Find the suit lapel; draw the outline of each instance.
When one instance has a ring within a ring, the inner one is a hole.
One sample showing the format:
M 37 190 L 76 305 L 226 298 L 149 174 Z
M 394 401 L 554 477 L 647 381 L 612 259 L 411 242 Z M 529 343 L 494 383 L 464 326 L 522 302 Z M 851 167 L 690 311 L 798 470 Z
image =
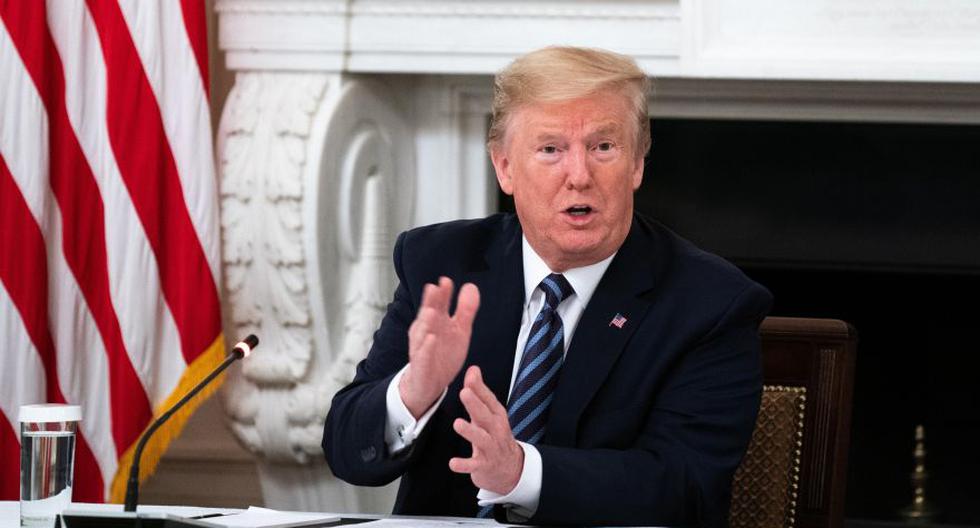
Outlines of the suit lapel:
M 466 367 L 473 364 L 480 365 L 484 381 L 502 403 L 506 404 L 515 355 L 515 345 L 519 331 L 525 292 L 524 288 L 521 232 L 516 217 L 510 216 L 505 220 L 501 231 L 487 249 L 484 261 L 471 267 L 467 279 L 478 285 L 481 296 L 481 303 L 474 326 Z M 456 380 L 460 388 L 462 384 L 462 375 Z
M 576 328 L 562 368 L 551 409 L 544 443 L 556 445 L 574 445 L 579 417 L 605 379 L 649 308 L 651 299 L 641 295 L 654 287 L 654 273 L 651 261 L 655 256 L 652 245 L 635 218 L 629 235 L 606 271 L 584 311 Z M 627 320 L 621 328 L 611 323 L 618 313 Z

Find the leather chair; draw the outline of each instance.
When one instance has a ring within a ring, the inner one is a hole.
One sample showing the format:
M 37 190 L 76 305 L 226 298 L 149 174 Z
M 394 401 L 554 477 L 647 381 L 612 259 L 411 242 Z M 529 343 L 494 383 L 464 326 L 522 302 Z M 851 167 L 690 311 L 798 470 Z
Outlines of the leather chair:
M 768 317 L 761 326 L 764 389 L 759 416 L 748 451 L 734 478 L 730 522 L 732 528 L 792 528 L 838 527 L 842 525 L 857 335 L 853 327 L 840 320 Z

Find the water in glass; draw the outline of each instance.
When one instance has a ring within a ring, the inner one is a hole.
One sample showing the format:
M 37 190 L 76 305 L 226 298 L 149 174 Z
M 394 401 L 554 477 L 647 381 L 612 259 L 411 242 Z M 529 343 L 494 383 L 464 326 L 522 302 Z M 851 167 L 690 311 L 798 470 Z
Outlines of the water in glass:
M 63 431 L 22 431 L 21 467 L 21 527 L 49 528 L 54 526 L 55 516 L 68 507 L 71 501 L 71 493 L 73 474 L 73 462 L 75 435 L 72 430 Z

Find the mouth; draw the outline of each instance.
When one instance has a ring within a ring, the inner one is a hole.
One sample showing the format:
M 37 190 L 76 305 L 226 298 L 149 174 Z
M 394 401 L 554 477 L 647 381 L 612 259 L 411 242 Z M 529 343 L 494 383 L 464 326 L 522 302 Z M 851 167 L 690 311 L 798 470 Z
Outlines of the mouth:
M 584 217 L 589 215 L 593 210 L 591 206 L 585 205 L 574 205 L 565 209 L 565 213 L 573 217 Z
M 576 204 L 563 210 L 563 217 L 568 224 L 576 228 L 584 228 L 592 224 L 596 216 L 596 211 L 590 205 L 582 204 Z

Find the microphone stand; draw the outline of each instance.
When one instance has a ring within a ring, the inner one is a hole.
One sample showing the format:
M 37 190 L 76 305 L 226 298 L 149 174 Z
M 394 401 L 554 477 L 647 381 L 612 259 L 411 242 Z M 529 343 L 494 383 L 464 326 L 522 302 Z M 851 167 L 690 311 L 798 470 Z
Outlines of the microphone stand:
M 258 344 L 258 338 L 254 335 L 250 335 L 234 346 L 219 366 L 218 366 L 169 409 L 158 417 L 142 435 L 134 452 L 133 460 L 127 484 L 124 507 L 124 512 L 135 514 L 138 501 L 139 487 L 139 474 L 140 460 L 144 449 L 149 439 L 160 426 L 164 423 L 178 410 L 197 394 L 235 361 L 247 357 Z M 153 525 L 168 526 L 192 526 L 187 524 L 183 524 L 173 518 L 167 519 L 161 524 L 152 522 L 161 519 L 147 519 L 141 523 L 141 519 L 134 515 L 128 515 L 121 518 L 115 515 L 112 523 L 107 519 L 91 515 L 73 515 L 69 513 L 61 517 L 67 527 L 110 526 L 149 526 Z
M 141 437 L 135 451 L 126 490 L 124 512 L 135 512 L 138 501 L 139 475 L 140 462 L 143 451 L 149 439 L 158 428 L 164 423 L 178 410 L 235 361 L 243 358 L 245 354 L 236 346 L 226 357 L 223 362 L 176 403 L 154 421 Z

